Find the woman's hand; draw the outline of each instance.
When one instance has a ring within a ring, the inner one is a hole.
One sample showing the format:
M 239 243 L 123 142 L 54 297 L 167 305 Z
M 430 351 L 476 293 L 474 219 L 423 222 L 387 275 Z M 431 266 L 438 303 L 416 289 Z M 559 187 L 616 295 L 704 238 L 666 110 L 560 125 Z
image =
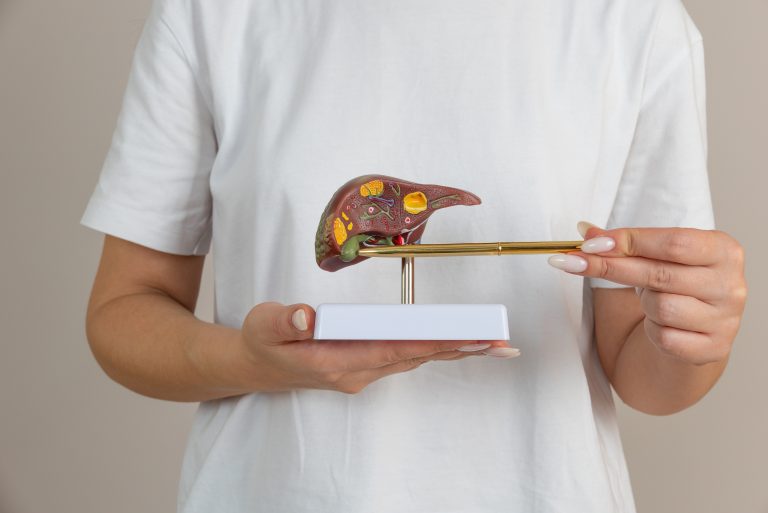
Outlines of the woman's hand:
M 265 390 L 264 383 L 270 383 L 274 391 L 302 388 L 325 389 L 355 394 L 372 382 L 388 375 L 412 370 L 429 361 L 454 360 L 480 354 L 510 358 L 518 355 L 519 351 L 509 347 L 506 341 L 354 341 L 350 340 L 318 341 L 312 339 L 315 313 L 310 306 L 303 304 L 287 306 L 272 302 L 258 304 L 249 313 L 244 321 L 241 332 L 241 342 L 250 365 L 250 372 L 259 383 L 256 388 Z
M 89 303 L 86 326 L 89 342 L 97 360 L 111 378 L 132 390 L 147 396 L 176 401 L 206 401 L 260 391 L 290 390 L 296 388 L 322 388 L 352 393 L 360 390 L 373 381 L 387 375 L 413 369 L 427 361 L 459 359 L 473 353 L 509 358 L 520 354 L 504 341 L 483 342 L 467 341 L 312 341 L 315 311 L 307 305 L 284 306 L 276 303 L 262 303 L 250 311 L 240 328 L 205 322 L 195 317 L 194 313 L 204 262 L 204 256 L 184 256 L 157 251 L 116 237 L 106 236 L 100 264 Z
M 724 232 L 677 228 L 640 228 L 605 230 L 592 226 L 585 234 L 585 241 L 581 252 L 553 256 L 549 262 L 554 266 L 580 276 L 601 278 L 638 288 L 645 317 L 644 326 L 646 335 L 662 352 L 696 365 L 723 361 L 727 359 L 740 324 L 747 294 L 744 272 L 744 251 L 738 242 Z

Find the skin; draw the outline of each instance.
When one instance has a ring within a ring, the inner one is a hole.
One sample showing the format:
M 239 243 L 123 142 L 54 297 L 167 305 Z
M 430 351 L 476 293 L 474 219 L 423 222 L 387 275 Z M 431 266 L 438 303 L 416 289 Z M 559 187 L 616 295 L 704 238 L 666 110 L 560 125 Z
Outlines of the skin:
M 713 387 L 725 369 L 743 314 L 747 293 L 744 271 L 744 250 L 737 241 L 722 231 L 655 228 L 621 229 L 608 231 L 593 227 L 586 234 L 586 239 L 606 237 L 615 241 L 615 249 L 597 254 L 574 252 L 571 256 L 586 259 L 588 266 L 585 271 L 571 274 L 601 278 L 641 289 L 640 294 L 634 289 L 593 289 L 595 312 L 595 338 L 601 363 L 614 389 L 624 402 L 636 409 L 650 414 L 663 415 L 674 413 L 693 405 Z
M 477 341 L 327 341 L 316 343 L 312 338 L 314 310 L 307 304 L 261 303 L 249 312 L 240 329 L 207 323 L 193 316 L 205 257 L 171 255 L 107 235 L 88 307 L 86 331 L 93 354 L 106 373 L 117 382 L 141 394 L 172 401 L 202 401 L 260 391 L 280 391 L 305 388 L 357 393 L 374 381 L 398 372 L 410 371 L 427 362 L 459 359 L 484 354 L 457 350 Z M 599 255 L 577 252 L 571 256 L 588 260 L 588 268 L 579 275 L 602 277 L 629 285 L 646 287 L 639 298 L 632 289 L 594 289 L 596 342 L 602 364 L 615 390 L 626 403 L 639 410 L 655 414 L 671 414 L 695 403 L 712 387 L 724 369 L 742 315 L 746 293 L 743 277 L 743 250 L 733 239 L 723 233 L 672 229 L 639 229 L 604 231 L 592 227 L 586 238 L 610 236 L 616 240 L 616 249 Z M 307 330 L 298 330 L 290 321 L 298 309 L 305 313 Z M 492 348 L 508 348 L 506 341 L 491 341 Z
M 315 311 L 307 304 L 283 305 L 271 302 L 257 305 L 248 313 L 240 329 L 204 322 L 194 316 L 204 260 L 204 256 L 180 256 L 157 251 L 114 237 L 106 236 L 87 311 L 86 332 L 94 356 L 106 373 L 117 382 L 143 395 L 174 401 L 202 401 L 258 391 L 281 391 L 304 388 L 335 390 L 355 394 L 372 382 L 391 374 L 411 370 L 429 361 L 462 359 L 482 352 L 469 353 L 457 350 L 478 341 L 327 341 L 317 343 L 312 338 Z M 308 328 L 300 331 L 290 321 L 297 310 L 303 310 Z M 510 349 L 505 341 L 491 341 L 490 346 Z

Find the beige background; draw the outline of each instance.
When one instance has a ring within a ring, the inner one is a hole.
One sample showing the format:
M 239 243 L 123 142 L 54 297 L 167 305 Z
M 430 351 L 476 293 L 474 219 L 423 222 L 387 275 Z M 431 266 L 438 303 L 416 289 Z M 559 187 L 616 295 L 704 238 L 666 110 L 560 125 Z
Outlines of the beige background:
M 173 512 L 181 454 L 195 406 L 144 399 L 109 381 L 93 361 L 83 335 L 84 308 L 100 250 L 101 236 L 77 224 L 94 185 L 114 127 L 134 47 L 150 0 L 0 0 L 0 337 L 0 513 Z M 719 226 L 741 240 L 747 249 L 750 296 L 746 318 L 729 369 L 715 390 L 697 406 L 672 417 L 650 417 L 620 408 L 625 446 L 640 512 L 768 513 L 768 350 L 764 329 L 768 305 L 766 214 L 768 125 L 768 0 L 688 0 L 688 8 L 705 37 L 707 53 L 711 176 Z M 209 320 L 212 306 L 210 273 L 207 267 L 199 314 Z

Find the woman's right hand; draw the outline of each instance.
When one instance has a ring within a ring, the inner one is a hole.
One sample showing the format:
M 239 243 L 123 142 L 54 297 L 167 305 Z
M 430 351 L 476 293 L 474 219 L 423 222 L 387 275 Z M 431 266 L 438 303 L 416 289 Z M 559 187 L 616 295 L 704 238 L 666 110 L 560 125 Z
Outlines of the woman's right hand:
M 477 341 L 312 341 L 315 313 L 310 306 L 302 304 L 286 306 L 276 303 L 262 303 L 249 312 L 240 328 L 202 321 L 194 316 L 204 261 L 204 256 L 185 256 L 162 252 L 107 234 L 99 267 L 89 302 L 86 328 L 90 346 L 98 362 L 112 379 L 137 393 L 165 400 L 198 402 L 262 391 L 280 391 L 302 388 L 326 389 L 354 393 L 381 377 L 413 369 L 427 361 L 456 359 L 472 354 L 458 349 Z M 503 341 L 494 341 L 482 352 L 509 357 L 519 354 Z
M 510 358 L 519 355 L 519 351 L 509 347 L 506 341 L 408 340 L 389 341 L 377 340 L 330 340 L 317 341 L 313 339 L 315 312 L 308 304 L 298 304 L 286 306 L 275 302 L 268 302 L 254 306 L 245 318 L 241 331 L 241 341 L 255 381 L 259 383 L 258 389 L 265 390 L 264 383 L 268 383 L 271 391 L 305 388 L 334 390 L 346 393 L 357 393 L 374 381 L 392 374 L 412 370 L 429 361 L 460 359 L 475 355 L 485 355 Z

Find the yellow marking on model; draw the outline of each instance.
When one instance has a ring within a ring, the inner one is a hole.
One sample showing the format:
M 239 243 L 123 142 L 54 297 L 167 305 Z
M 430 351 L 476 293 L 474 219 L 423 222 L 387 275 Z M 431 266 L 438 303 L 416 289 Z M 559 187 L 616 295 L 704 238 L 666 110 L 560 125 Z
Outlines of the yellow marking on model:
M 427 199 L 424 193 L 418 191 L 406 195 L 403 199 L 403 205 L 405 210 L 409 213 L 413 214 L 417 214 L 422 212 L 427 209 Z
M 347 232 L 342 221 L 338 217 L 334 219 L 334 233 L 335 239 L 338 245 L 342 245 L 346 241 L 347 237 Z

